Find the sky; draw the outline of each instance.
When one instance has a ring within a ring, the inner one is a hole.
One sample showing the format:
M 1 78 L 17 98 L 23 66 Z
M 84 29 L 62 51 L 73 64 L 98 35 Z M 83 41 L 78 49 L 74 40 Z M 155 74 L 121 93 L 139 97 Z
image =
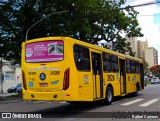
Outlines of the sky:
M 135 7 L 135 10 L 139 12 L 139 14 L 137 18 L 139 23 L 139 25 L 142 29 L 142 31 L 141 31 L 144 35 L 144 37 L 140 38 L 137 39 L 139 40 L 146 41 L 147 38 L 148 44 L 149 47 L 153 47 L 158 50 L 158 64 L 160 64 L 160 3 L 159 4 L 150 5 L 146 6 L 139 7 Z M 127 0 L 127 4 L 132 5 L 130 6 L 135 5 L 151 2 L 156 2 L 160 1 L 160 0 Z

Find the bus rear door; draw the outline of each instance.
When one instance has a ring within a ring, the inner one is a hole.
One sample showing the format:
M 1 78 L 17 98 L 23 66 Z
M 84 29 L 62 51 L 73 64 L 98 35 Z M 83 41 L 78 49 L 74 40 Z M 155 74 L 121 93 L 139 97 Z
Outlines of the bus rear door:
M 121 94 L 125 94 L 126 92 L 126 78 L 125 65 L 125 60 L 123 59 L 119 59 L 120 75 L 120 84 Z
M 92 62 L 92 66 L 93 80 L 93 89 L 94 99 L 102 98 L 103 96 L 103 83 L 102 68 L 101 53 L 95 52 L 91 52 Z

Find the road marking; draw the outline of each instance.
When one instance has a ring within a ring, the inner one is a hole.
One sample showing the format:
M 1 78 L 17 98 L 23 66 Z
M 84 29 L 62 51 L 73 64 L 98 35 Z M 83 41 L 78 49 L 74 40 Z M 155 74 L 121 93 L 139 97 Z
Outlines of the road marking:
M 160 99 L 153 99 L 143 104 L 139 105 L 140 106 L 145 107 L 150 105 L 158 101 Z
M 48 101 L 31 101 L 34 103 L 46 103 Z
M 58 102 L 61 103 L 66 103 L 66 101 L 62 101 L 64 102 Z
M 144 100 L 142 99 L 137 99 L 123 104 L 120 105 L 127 106 L 137 102 Z
M 47 101 L 46 103 L 53 103 L 51 102 Z

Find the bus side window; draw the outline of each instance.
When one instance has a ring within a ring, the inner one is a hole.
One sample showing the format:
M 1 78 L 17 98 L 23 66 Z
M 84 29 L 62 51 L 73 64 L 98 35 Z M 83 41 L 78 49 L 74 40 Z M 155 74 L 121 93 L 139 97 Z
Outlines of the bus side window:
M 80 55 L 79 56 L 79 51 L 78 46 L 74 46 L 74 58 L 78 59 Z
M 93 75 L 96 75 L 97 73 L 97 65 L 95 60 L 92 60 L 92 63 Z
M 126 59 L 126 73 L 130 74 L 131 73 L 130 64 L 130 60 L 128 59 Z
M 136 73 L 139 73 L 139 62 L 135 62 Z
M 112 72 L 118 72 L 119 71 L 118 66 L 118 57 L 114 55 L 111 56 L 112 68 Z
M 75 44 L 73 47 L 74 55 L 74 59 L 77 70 L 82 71 L 90 71 L 90 60 L 89 53 L 89 49 L 83 46 Z
M 103 55 L 103 66 L 104 72 L 111 72 L 111 68 L 112 68 L 111 64 L 110 60 L 111 62 L 110 54 L 106 53 L 101 54 Z
M 131 73 L 135 74 L 134 73 L 136 72 L 135 61 L 131 60 L 131 64 L 130 62 L 131 66 Z
M 94 54 L 92 54 L 92 64 L 93 74 L 95 75 L 99 75 L 100 73 L 100 66 L 98 60 L 99 56 L 98 58 L 98 55 Z

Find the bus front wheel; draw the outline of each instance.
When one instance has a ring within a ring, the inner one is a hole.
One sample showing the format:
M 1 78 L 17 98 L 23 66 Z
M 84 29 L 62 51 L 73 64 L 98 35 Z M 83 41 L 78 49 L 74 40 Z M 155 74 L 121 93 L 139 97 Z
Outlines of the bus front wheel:
M 113 91 L 111 87 L 107 87 L 106 92 L 106 97 L 104 101 L 105 101 L 105 104 L 110 105 L 112 103 L 113 99 Z

